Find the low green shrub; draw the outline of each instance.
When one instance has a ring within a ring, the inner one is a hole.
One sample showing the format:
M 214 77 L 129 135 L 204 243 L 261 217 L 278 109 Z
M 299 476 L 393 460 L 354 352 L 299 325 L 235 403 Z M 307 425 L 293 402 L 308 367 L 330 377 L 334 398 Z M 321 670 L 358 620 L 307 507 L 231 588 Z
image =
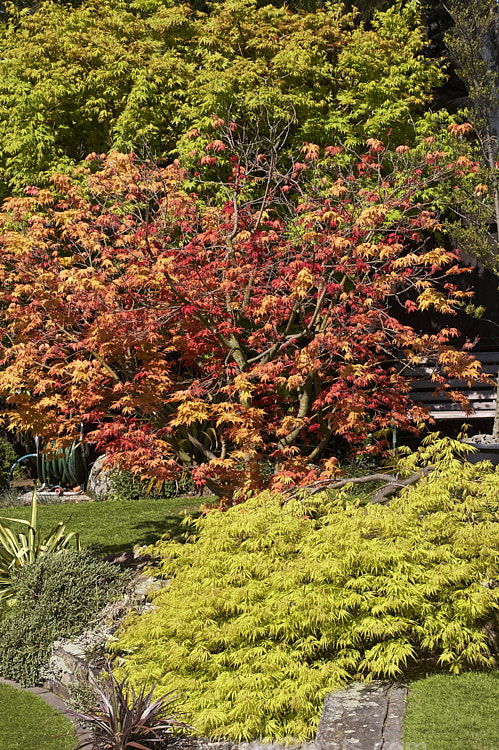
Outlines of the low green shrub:
M 196 490 L 195 485 L 189 475 L 181 475 L 178 480 L 172 480 L 161 482 L 155 485 L 148 481 L 144 481 L 130 472 L 117 470 L 112 472 L 112 491 L 109 499 L 115 501 L 120 501 L 141 500 L 151 496 L 156 497 L 160 497 L 165 499 L 179 497 L 186 495 L 193 494 Z
M 8 441 L 3 438 L 0 438 L 0 488 L 6 488 L 8 485 L 8 478 L 10 469 L 17 459 L 18 457 L 12 445 Z M 21 473 L 19 469 L 18 474 Z
M 283 502 L 280 496 L 266 492 L 224 513 L 214 511 L 194 522 L 195 535 L 182 544 L 164 539 L 148 550 L 161 557 L 156 572 L 172 582 L 154 597 L 154 611 L 129 617 L 114 648 L 124 659 L 123 674 L 136 682 L 155 680 L 159 694 L 177 689 L 185 698 L 186 719 L 207 736 L 240 739 L 312 738 L 316 731 L 325 694 L 351 679 L 394 678 L 418 658 L 432 659 L 456 674 L 469 664 L 485 668 L 495 664 L 483 626 L 492 618 L 499 605 L 499 472 L 487 464 L 470 465 L 452 452 L 466 450 L 452 441 L 445 440 L 427 445 L 418 455 L 408 457 L 401 468 L 407 474 L 428 463 L 437 467 L 427 478 L 404 490 L 387 505 L 348 501 L 348 487 L 327 498 L 326 494 Z
M 120 571 L 118 567 L 94 557 L 89 551 L 69 551 L 63 555 L 47 555 L 17 571 L 14 575 L 14 583 L 16 594 L 16 604 L 0 624 L 0 674 L 24 685 L 35 685 L 39 680 L 40 668 L 47 662 L 52 642 L 57 639 L 67 638 L 83 631 L 92 621 L 108 601 L 121 596 L 130 578 Z

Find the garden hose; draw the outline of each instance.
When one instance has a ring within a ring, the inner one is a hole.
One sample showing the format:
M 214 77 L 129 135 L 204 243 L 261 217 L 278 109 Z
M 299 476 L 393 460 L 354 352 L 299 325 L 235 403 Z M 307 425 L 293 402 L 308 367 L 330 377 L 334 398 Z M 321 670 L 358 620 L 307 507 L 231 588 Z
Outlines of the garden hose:
M 54 484 L 62 486 L 76 486 L 85 487 L 88 477 L 88 471 L 82 443 L 80 438 L 74 440 L 71 446 L 59 451 L 51 456 L 41 452 L 39 439 L 37 437 L 36 442 L 37 453 L 33 454 L 37 460 L 37 472 L 39 481 L 43 484 L 48 485 Z

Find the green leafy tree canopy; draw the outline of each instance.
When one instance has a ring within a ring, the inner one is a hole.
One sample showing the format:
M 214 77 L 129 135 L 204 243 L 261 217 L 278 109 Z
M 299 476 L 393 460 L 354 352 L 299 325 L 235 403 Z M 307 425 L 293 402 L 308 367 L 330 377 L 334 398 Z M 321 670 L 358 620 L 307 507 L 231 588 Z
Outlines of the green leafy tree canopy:
M 438 65 L 423 58 L 424 33 L 411 8 L 378 13 L 368 31 L 338 5 L 329 5 L 310 14 L 267 5 L 259 8 L 255 0 L 229 0 L 214 4 L 209 14 L 193 11 L 189 5 L 162 4 L 155 1 L 126 4 L 119 0 L 89 1 L 76 8 L 46 2 L 35 12 L 15 12 L 0 34 L 1 79 L 0 95 L 0 194 L 18 190 L 78 161 L 91 151 L 140 149 L 146 143 L 158 155 L 180 149 L 185 155 L 191 147 L 183 135 L 194 128 L 204 133 L 214 114 L 224 115 L 228 109 L 239 123 L 265 106 L 274 115 L 293 119 L 293 141 L 322 143 L 347 142 L 354 146 L 366 137 L 385 137 L 391 128 L 393 139 L 407 140 L 410 120 L 430 99 L 432 88 L 443 79 Z

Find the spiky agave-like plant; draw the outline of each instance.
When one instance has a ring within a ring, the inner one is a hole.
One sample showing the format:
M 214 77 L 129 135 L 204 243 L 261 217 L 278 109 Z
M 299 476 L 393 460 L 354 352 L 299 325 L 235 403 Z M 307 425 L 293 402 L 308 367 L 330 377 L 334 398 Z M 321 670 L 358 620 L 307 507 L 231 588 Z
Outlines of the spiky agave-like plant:
M 84 712 L 71 711 L 71 714 L 85 725 L 91 735 L 90 739 L 82 741 L 76 750 L 90 747 L 101 750 L 149 750 L 153 743 L 164 742 L 164 733 L 171 733 L 173 728 L 193 729 L 177 718 L 172 708 L 177 696 L 173 693 L 168 693 L 153 701 L 154 685 L 148 692 L 143 685 L 136 693 L 133 687 L 128 687 L 125 680 L 118 680 L 107 666 L 108 675 L 99 683 L 90 676 L 89 680 L 94 692 L 95 704 Z
M 69 542 L 74 541 L 76 550 L 80 550 L 80 542 L 79 535 L 74 532 L 66 533 L 65 524 L 61 521 L 56 524 L 47 537 L 42 538 L 37 526 L 37 489 L 35 485 L 32 497 L 30 517 L 30 521 L 14 518 L 3 518 L 2 521 L 20 524 L 27 528 L 26 533 L 20 532 L 15 533 L 8 525 L 0 523 L 0 608 L 3 602 L 12 603 L 15 598 L 15 589 L 11 575 L 13 571 L 35 561 L 45 554 L 59 554 L 65 552 L 69 549 Z

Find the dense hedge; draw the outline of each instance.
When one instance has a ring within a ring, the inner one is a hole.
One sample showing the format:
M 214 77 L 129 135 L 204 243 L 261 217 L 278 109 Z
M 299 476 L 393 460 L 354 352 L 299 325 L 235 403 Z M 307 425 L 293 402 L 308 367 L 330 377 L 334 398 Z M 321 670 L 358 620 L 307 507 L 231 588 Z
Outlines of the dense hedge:
M 129 579 L 117 567 L 95 557 L 89 551 L 69 551 L 64 554 L 42 556 L 39 560 L 20 569 L 15 574 L 17 604 L 0 625 L 0 674 L 24 685 L 34 685 L 40 681 L 40 669 L 48 660 L 52 642 L 57 639 L 63 639 L 81 632 L 89 625 L 105 604 L 122 593 Z
M 131 680 L 156 680 L 158 692 L 181 690 L 191 723 L 204 733 L 216 737 L 247 738 L 313 737 L 325 694 L 351 678 L 396 677 L 409 663 L 426 656 L 456 672 L 471 664 L 486 668 L 494 663 L 483 628 L 498 607 L 499 522 L 499 473 L 489 466 L 472 465 L 452 456 L 452 442 L 444 441 L 405 463 L 409 472 L 418 464 L 438 463 L 438 470 L 385 505 L 361 505 L 340 492 L 282 504 L 282 497 L 267 492 L 224 513 L 212 512 L 194 524 L 195 534 L 183 544 L 162 539 L 152 551 L 160 555 L 159 574 L 173 581 L 155 597 L 155 611 L 130 618 L 117 643 Z

